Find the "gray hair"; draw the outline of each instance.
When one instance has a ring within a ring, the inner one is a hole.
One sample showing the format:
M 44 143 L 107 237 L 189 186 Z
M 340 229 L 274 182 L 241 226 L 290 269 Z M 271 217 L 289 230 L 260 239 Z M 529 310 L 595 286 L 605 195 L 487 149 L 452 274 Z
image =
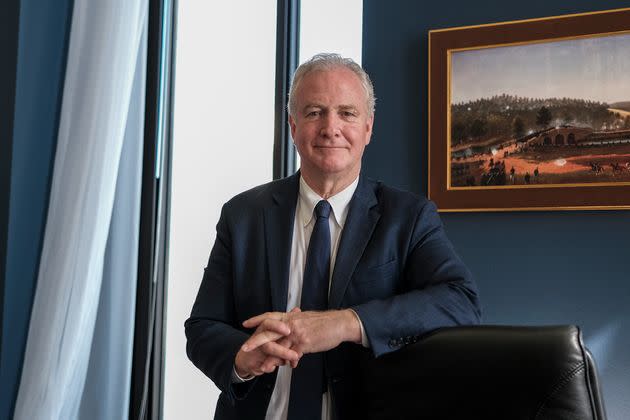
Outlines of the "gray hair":
M 296 70 L 294 74 L 289 93 L 288 111 L 291 116 L 295 117 L 297 110 L 296 97 L 295 97 L 298 86 L 304 77 L 309 73 L 316 71 L 328 71 L 337 68 L 345 68 L 356 74 L 365 92 L 366 98 L 366 105 L 369 116 L 373 116 L 375 108 L 375 98 L 373 85 L 368 75 L 363 68 L 350 58 L 346 58 L 334 53 L 319 53 L 300 65 Z

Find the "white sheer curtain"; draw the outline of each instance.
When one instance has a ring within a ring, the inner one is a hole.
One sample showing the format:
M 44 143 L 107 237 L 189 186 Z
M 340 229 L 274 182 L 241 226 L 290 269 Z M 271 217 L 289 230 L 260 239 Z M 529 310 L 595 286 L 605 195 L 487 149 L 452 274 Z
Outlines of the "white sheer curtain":
M 104 264 L 110 233 L 130 229 L 129 221 L 111 222 L 117 193 L 116 212 L 127 209 L 132 215 L 137 204 L 132 196 L 138 193 L 137 185 L 126 188 L 117 185 L 117 177 L 127 174 L 132 180 L 138 171 L 121 161 L 121 151 L 125 150 L 125 159 L 139 156 L 137 147 L 142 138 L 129 122 L 134 110 L 130 108 L 136 69 L 144 60 L 138 60 L 147 20 L 147 0 L 110 0 L 103 2 L 75 0 L 69 45 L 60 124 L 46 228 L 21 380 L 14 416 L 15 420 L 99 418 L 89 410 L 94 390 L 85 384 L 89 365 L 100 365 L 99 376 L 111 366 L 122 375 L 129 375 L 129 360 L 119 360 L 131 356 L 129 340 L 133 330 L 133 310 L 127 306 L 135 300 L 129 296 L 136 288 L 120 289 L 120 285 L 127 282 L 135 284 L 134 262 L 136 234 L 126 231 L 127 250 L 120 248 L 126 240 L 111 242 L 104 282 Z M 126 327 L 119 331 L 106 325 L 125 320 L 99 315 L 98 343 L 116 337 L 124 347 L 114 354 L 100 350 L 91 356 L 104 358 L 90 363 L 99 299 L 104 310 L 117 310 L 131 314 Z M 128 378 L 102 382 L 109 390 L 101 390 L 103 399 L 128 394 Z M 111 286 L 110 280 L 120 274 L 133 277 L 119 280 L 118 286 Z M 123 414 L 129 405 L 126 401 L 111 401 L 121 406 Z M 108 287 L 106 296 L 100 299 L 101 285 Z M 126 254 L 127 260 L 117 262 L 116 257 Z M 117 408 L 107 412 L 118 419 Z M 125 385 L 126 389 L 110 390 Z
M 102 284 L 87 376 L 89 380 L 85 383 L 79 415 L 79 419 L 101 420 L 124 419 L 128 417 L 129 407 L 136 294 L 136 287 L 142 171 L 146 61 L 146 25 L 137 57 L 134 80 L 117 178 L 115 197 L 105 255 Z

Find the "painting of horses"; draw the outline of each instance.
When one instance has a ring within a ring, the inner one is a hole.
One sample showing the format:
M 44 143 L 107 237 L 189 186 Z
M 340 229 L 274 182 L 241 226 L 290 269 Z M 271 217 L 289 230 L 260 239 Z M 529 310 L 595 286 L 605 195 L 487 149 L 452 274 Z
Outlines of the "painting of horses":
M 429 32 L 429 154 L 428 194 L 441 211 L 454 211 L 630 208 L 630 8 L 615 10 L 455 28 L 437 29 Z

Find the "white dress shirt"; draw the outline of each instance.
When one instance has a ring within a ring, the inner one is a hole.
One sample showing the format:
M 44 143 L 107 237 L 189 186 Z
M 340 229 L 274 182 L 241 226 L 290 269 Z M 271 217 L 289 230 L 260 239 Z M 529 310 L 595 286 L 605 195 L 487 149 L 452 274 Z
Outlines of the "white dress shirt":
M 315 206 L 322 198 L 308 186 L 304 179 L 300 176 L 300 185 L 293 232 L 288 288 L 287 311 L 300 306 L 304 270 L 308 246 L 315 222 L 313 214 Z M 331 216 L 329 222 L 331 237 L 331 253 L 329 286 L 335 263 L 339 243 L 348 212 L 350 201 L 358 185 L 358 177 L 354 182 L 340 192 L 327 199 L 332 208 Z M 283 420 L 287 418 L 292 369 L 287 365 L 278 367 L 277 377 L 266 415 L 266 420 Z M 326 392 L 323 396 L 322 407 L 322 420 L 329 420 L 331 416 L 330 393 Z M 365 346 L 365 336 L 362 325 L 362 341 Z

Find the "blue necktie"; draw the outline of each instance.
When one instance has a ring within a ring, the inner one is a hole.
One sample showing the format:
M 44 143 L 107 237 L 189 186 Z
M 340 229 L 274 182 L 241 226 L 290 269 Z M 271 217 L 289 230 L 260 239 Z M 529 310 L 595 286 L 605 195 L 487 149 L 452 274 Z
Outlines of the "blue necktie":
M 331 207 L 327 201 L 320 200 L 314 210 L 316 220 L 309 243 L 303 278 L 301 305 L 301 311 L 322 311 L 328 308 L 328 298 L 331 246 L 331 240 L 329 222 Z M 293 370 L 292 374 L 288 413 L 288 420 L 321 420 L 322 395 L 326 388 L 324 372 L 323 353 L 313 353 L 302 356 L 297 368 Z

